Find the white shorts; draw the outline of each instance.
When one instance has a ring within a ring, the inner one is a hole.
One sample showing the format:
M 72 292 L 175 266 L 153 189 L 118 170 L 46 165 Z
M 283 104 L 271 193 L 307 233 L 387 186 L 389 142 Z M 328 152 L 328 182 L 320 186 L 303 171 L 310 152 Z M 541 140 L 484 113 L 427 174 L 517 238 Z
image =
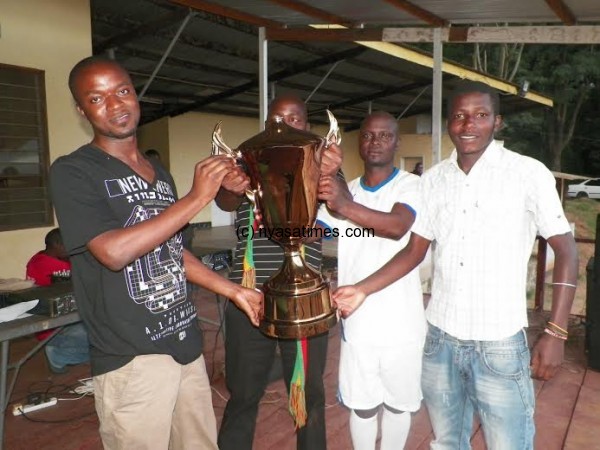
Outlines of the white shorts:
M 422 397 L 421 384 L 421 375 L 423 342 L 402 343 L 391 347 L 382 347 L 352 344 L 342 340 L 339 370 L 339 399 L 348 408 L 359 410 L 366 410 L 374 408 L 384 403 L 397 410 L 413 412 L 419 410 Z

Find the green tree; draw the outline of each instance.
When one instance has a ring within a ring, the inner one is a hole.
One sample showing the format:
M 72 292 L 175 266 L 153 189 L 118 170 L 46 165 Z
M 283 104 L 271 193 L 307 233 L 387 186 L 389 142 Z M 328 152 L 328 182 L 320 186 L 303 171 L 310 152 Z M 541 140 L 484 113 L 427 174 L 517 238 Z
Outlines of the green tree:
M 583 170 L 583 165 L 581 161 L 587 159 L 590 163 L 600 158 L 589 146 L 580 144 L 586 139 L 584 135 L 590 131 L 600 129 L 600 115 L 596 114 L 594 118 L 586 117 L 585 124 L 577 126 L 582 110 L 587 110 L 591 94 L 599 89 L 594 85 L 600 78 L 600 51 L 593 45 L 528 45 L 498 44 L 472 45 L 460 44 L 445 46 L 444 51 L 445 57 L 473 67 L 486 73 L 519 83 L 527 80 L 531 89 L 553 98 L 554 108 L 538 108 L 505 118 L 505 127 L 499 136 L 509 142 L 511 148 L 542 160 L 553 170 L 563 170 L 563 162 L 568 168 Z M 575 135 L 577 145 L 571 145 Z
M 554 170 L 562 170 L 563 153 L 568 147 L 572 140 L 582 108 L 588 99 L 595 86 L 594 82 L 600 76 L 600 54 L 594 46 L 582 45 L 533 45 L 525 47 L 522 57 L 520 71 L 520 77 L 529 81 L 531 88 L 553 98 L 554 108 L 544 108 L 540 131 L 542 146 L 546 151 L 541 153 L 542 159 Z M 536 121 L 534 120 L 527 125 L 535 126 Z

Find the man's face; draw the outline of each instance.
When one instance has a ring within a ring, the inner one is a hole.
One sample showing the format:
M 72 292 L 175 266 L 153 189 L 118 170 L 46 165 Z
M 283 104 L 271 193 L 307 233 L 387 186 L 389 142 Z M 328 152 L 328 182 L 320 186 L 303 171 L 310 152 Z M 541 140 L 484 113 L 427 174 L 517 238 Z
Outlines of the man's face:
M 288 125 L 299 130 L 308 130 L 308 122 L 304 105 L 291 99 L 275 99 L 269 109 L 267 121 L 271 122 L 275 121 L 275 117 L 278 116 L 282 117 L 284 122 Z
M 384 117 L 372 116 L 365 121 L 359 132 L 359 152 L 361 157 L 367 166 L 384 166 L 393 165 L 394 160 L 394 156 L 398 146 L 397 124 L 390 117 Z
M 495 115 L 492 100 L 489 94 L 476 92 L 462 94 L 456 97 L 452 103 L 447 123 L 447 127 L 449 135 L 456 148 L 459 155 L 475 155 L 483 152 L 493 139 L 495 132 L 499 130 L 502 121 L 500 115 Z
M 63 243 L 58 243 L 60 244 L 56 244 L 56 250 L 55 248 L 57 258 L 64 260 L 68 260 L 68 253 Z
M 84 68 L 75 81 L 74 91 L 78 112 L 84 116 L 93 127 L 95 138 L 121 140 L 135 135 L 140 116 L 140 109 L 136 94 L 129 75 L 117 65 L 101 62 Z

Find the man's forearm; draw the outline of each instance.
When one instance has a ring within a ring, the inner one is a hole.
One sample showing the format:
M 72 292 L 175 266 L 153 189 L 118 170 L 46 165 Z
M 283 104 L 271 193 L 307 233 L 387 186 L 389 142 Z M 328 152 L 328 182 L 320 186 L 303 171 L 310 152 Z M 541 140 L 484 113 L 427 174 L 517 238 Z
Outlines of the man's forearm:
M 377 211 L 352 201 L 349 201 L 340 209 L 339 213 L 352 222 L 360 226 L 373 229 L 376 236 L 397 240 L 404 236 L 408 232 L 414 221 L 414 216 L 400 204 L 395 204 L 390 212 Z
M 578 275 L 578 256 L 575 242 L 571 232 L 564 235 L 554 236 L 547 240 L 555 254 L 555 263 L 553 271 L 551 321 L 563 328 L 567 330 L 568 320 L 575 294 Z
M 186 277 L 188 281 L 225 297 L 230 298 L 235 297 L 236 290 L 239 290 L 239 286 L 226 278 L 213 271 L 192 254 L 189 250 L 184 249 L 184 263 L 186 271 Z
M 129 227 L 119 228 L 105 232 L 91 240 L 88 244 L 89 250 L 100 262 L 111 270 L 118 271 L 139 257 L 147 253 L 171 237 L 181 229 L 205 206 L 210 202 L 210 197 L 195 198 L 188 194 L 170 206 L 158 215 Z

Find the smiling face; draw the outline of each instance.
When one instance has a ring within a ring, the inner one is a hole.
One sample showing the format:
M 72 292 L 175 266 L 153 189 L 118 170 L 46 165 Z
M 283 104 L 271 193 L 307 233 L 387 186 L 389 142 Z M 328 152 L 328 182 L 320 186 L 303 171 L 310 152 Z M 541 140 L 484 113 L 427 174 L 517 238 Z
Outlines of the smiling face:
M 364 162 L 366 167 L 378 167 L 393 166 L 395 153 L 398 147 L 398 130 L 397 123 L 392 115 L 381 113 L 373 113 L 362 124 L 359 134 L 359 153 Z
M 492 100 L 489 94 L 478 92 L 470 92 L 459 95 L 454 98 L 449 111 L 447 126 L 449 135 L 457 150 L 459 157 L 478 157 L 483 153 L 494 137 L 494 133 L 499 130 L 502 120 L 500 115 L 495 114 Z
M 99 143 L 106 140 L 123 140 L 135 136 L 140 114 L 140 109 L 136 94 L 129 75 L 119 65 L 108 62 L 98 62 L 85 67 L 78 73 L 73 86 L 73 94 L 77 103 L 77 111 L 89 121 L 94 131 L 94 142 Z

